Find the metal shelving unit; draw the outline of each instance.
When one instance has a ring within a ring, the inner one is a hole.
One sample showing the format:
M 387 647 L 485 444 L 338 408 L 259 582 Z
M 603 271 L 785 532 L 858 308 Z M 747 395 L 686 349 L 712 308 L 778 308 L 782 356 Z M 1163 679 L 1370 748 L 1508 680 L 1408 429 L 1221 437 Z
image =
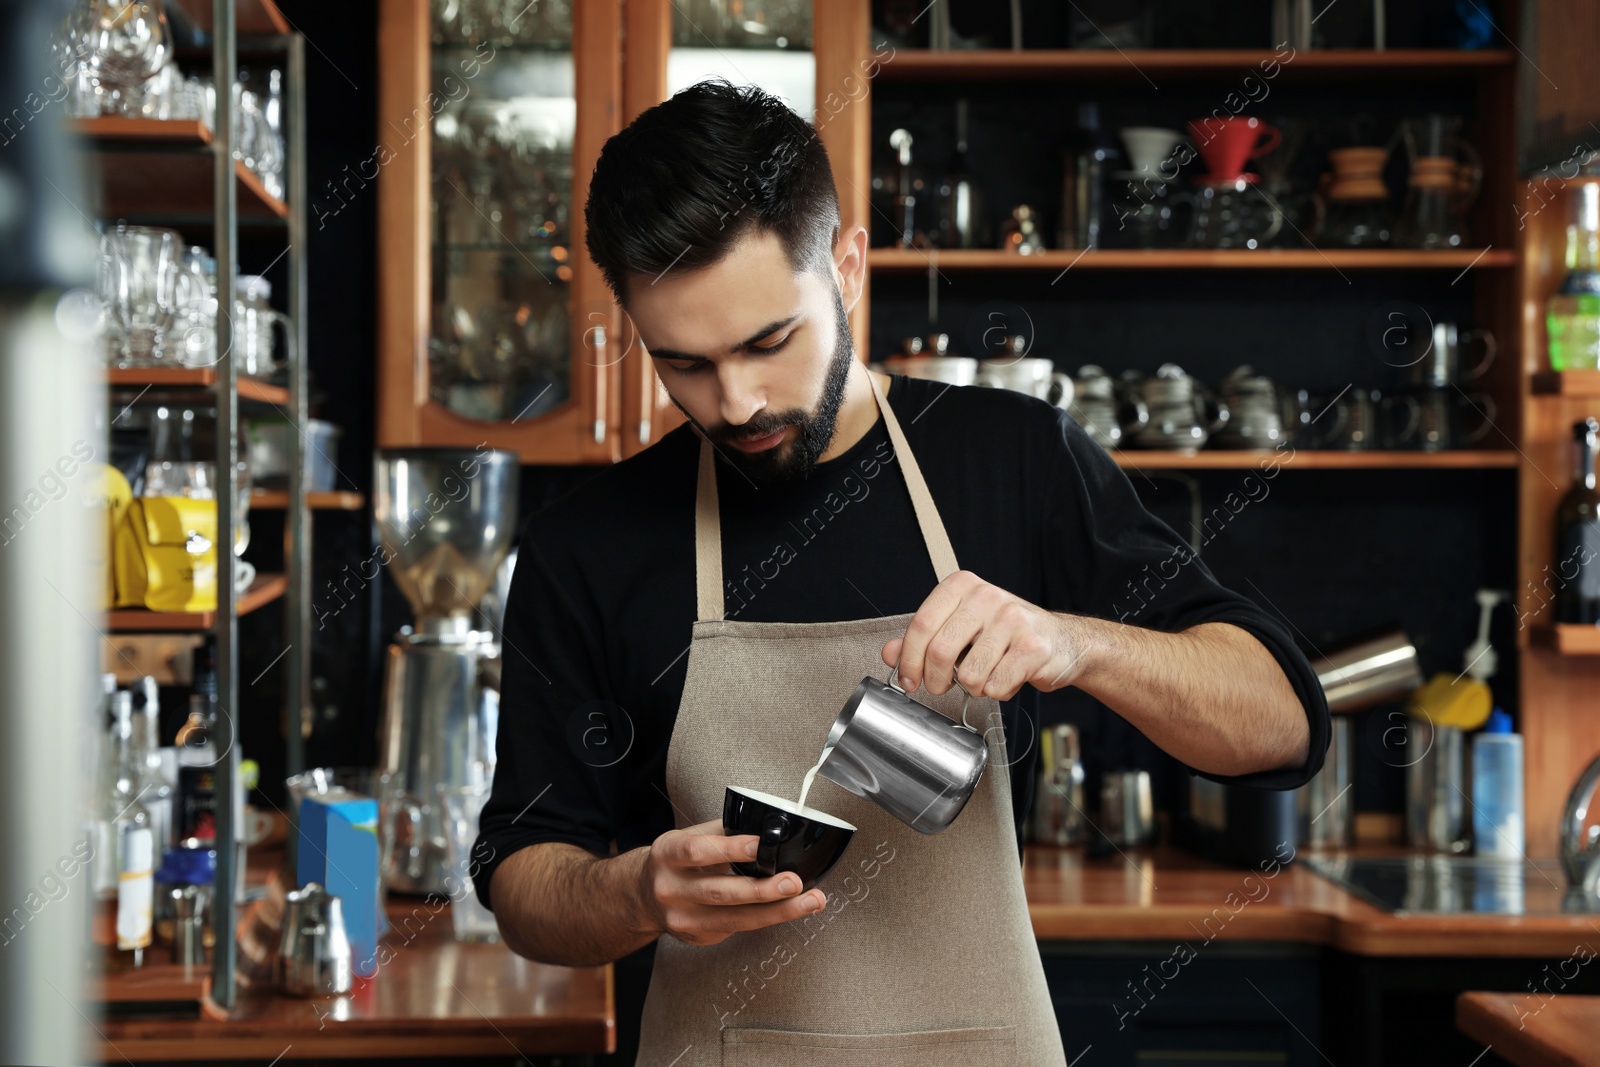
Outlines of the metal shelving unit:
M 278 411 L 299 428 L 307 419 L 305 63 L 304 40 L 267 0 L 183 0 L 168 10 L 189 20 L 209 38 L 214 84 L 232 86 L 238 71 L 239 29 L 246 28 L 251 54 L 282 55 L 285 74 L 286 201 L 276 199 L 234 159 L 233 100 L 230 92 L 217 92 L 214 129 L 192 121 L 165 122 L 104 117 L 75 123 L 93 157 L 114 163 L 101 167 L 108 216 L 199 227 L 205 219 L 193 213 L 197 198 L 209 197 L 212 250 L 218 265 L 217 363 L 214 367 L 111 370 L 106 377 L 112 388 L 147 386 L 209 393 L 215 402 L 216 467 L 225 486 L 236 461 L 240 403 Z M 240 755 L 237 743 L 239 697 L 238 616 L 282 595 L 285 599 L 287 766 L 292 775 L 304 766 L 302 725 L 310 708 L 310 554 L 309 461 L 303 432 L 291 436 L 289 487 L 277 502 L 286 510 L 286 575 L 261 575 L 249 590 L 237 594 L 231 581 L 220 580 L 215 612 L 184 614 L 118 611 L 107 619 L 114 631 L 202 631 L 215 637 L 218 715 L 215 745 L 225 756 L 216 767 L 217 824 L 220 839 L 235 823 L 234 799 Z M 242 376 L 232 357 L 235 286 L 241 208 L 248 208 L 249 221 L 283 232 L 288 276 L 287 310 L 295 337 L 288 356 L 287 389 Z M 209 998 L 224 1010 L 235 1004 L 235 894 L 217 893 L 211 921 L 216 935 Z M 232 491 L 217 497 L 219 554 L 228 553 L 241 517 Z M 236 885 L 238 856 L 234 848 L 218 847 L 216 886 Z

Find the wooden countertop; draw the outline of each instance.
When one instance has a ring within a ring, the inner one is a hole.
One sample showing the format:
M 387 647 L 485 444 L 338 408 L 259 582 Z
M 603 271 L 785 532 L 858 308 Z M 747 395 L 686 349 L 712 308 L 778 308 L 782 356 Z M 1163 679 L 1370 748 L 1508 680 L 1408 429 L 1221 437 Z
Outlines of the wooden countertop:
M 611 1051 L 615 1046 L 615 1014 L 610 967 L 574 969 L 537 964 L 517 956 L 499 943 L 459 943 L 454 940 L 448 906 L 432 914 L 423 901 L 392 898 L 388 907 L 392 925 L 384 940 L 393 955 L 370 982 L 357 979 L 351 995 L 301 998 L 278 995 L 271 990 L 242 990 L 228 1020 L 109 1020 L 101 1024 L 102 1061 L 194 1060 L 336 1058 L 386 1058 L 544 1055 Z
M 1520 1067 L 1600 1067 L 1600 996 L 1556 995 L 1541 999 L 1531 994 L 1464 992 L 1457 996 L 1455 1018 L 1457 1028 L 1466 1035 L 1491 1047 L 1495 1054 Z
M 1041 941 L 1113 939 L 1148 940 L 1260 940 L 1325 944 L 1356 955 L 1400 957 L 1419 956 L 1476 957 L 1566 956 L 1578 940 L 1595 940 L 1600 919 L 1593 915 L 1393 915 L 1361 900 L 1297 862 L 1268 877 L 1262 872 L 1222 866 L 1163 845 L 1102 859 L 1086 859 L 1082 848 L 1029 847 L 1024 860 L 1024 882 L 1035 934 Z
M 611 968 L 573 969 L 541 965 L 518 957 L 498 943 L 455 943 L 447 907 L 431 915 L 422 901 L 393 898 L 390 904 L 392 957 L 376 976 L 345 997 L 291 998 L 266 989 L 243 989 L 230 1019 L 109 1020 L 102 1024 L 102 1058 L 108 1061 L 346 1058 L 556 1054 L 609 1051 L 616 1041 Z M 1566 956 L 1576 942 L 1596 937 L 1596 916 L 1394 916 L 1362 901 L 1298 863 L 1269 873 L 1225 867 L 1163 845 L 1102 859 L 1087 859 L 1082 849 L 1028 848 L 1023 879 L 1035 933 L 1040 940 L 1255 941 L 1319 943 L 1360 955 L 1481 957 Z

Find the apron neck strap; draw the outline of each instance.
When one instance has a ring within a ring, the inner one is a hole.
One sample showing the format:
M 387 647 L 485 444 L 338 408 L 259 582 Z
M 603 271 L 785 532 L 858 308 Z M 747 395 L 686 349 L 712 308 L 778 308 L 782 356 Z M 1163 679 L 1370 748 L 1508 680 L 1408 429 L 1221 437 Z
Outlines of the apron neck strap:
M 697 603 L 697 618 L 702 621 L 721 620 L 724 616 L 724 598 L 719 509 L 714 448 L 702 437 L 699 460 L 695 520 L 695 548 Z M 904 433 L 876 378 L 868 371 L 868 380 L 904 477 L 922 535 L 938 581 L 943 581 L 959 569 L 953 546 Z

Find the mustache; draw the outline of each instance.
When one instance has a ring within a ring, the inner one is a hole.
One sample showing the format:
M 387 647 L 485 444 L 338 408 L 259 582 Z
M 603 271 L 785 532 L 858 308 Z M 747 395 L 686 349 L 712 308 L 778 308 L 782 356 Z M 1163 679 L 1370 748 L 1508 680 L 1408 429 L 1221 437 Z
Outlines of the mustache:
M 765 437 L 793 425 L 801 425 L 805 419 L 805 413 L 797 410 L 778 413 L 760 411 L 746 422 L 737 426 L 726 425 L 706 431 L 713 441 L 724 443 Z

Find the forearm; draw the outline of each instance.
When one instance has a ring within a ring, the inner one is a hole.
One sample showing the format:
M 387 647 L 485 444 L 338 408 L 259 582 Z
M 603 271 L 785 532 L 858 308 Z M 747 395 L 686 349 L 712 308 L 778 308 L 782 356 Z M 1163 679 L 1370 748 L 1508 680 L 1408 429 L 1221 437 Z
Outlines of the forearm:
M 1205 623 L 1175 634 L 1078 616 L 1059 616 L 1076 634 L 1075 646 L 1083 656 L 1072 683 L 1111 708 L 1169 754 L 1194 769 L 1224 776 L 1303 765 L 1309 752 L 1309 725 L 1301 702 L 1274 656 L 1256 639 L 1241 628 L 1225 623 Z
M 641 848 L 604 860 L 577 846 L 563 843 L 545 843 L 521 849 L 502 862 L 492 876 L 491 897 L 502 938 L 515 953 L 540 962 L 570 966 L 593 966 L 611 962 L 654 941 L 661 933 L 651 919 L 643 897 L 643 868 L 650 849 Z

